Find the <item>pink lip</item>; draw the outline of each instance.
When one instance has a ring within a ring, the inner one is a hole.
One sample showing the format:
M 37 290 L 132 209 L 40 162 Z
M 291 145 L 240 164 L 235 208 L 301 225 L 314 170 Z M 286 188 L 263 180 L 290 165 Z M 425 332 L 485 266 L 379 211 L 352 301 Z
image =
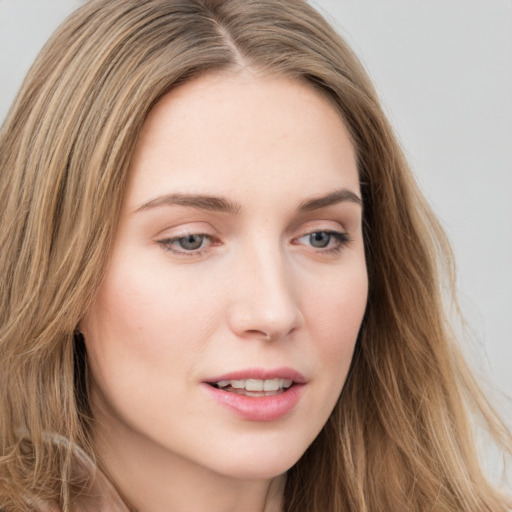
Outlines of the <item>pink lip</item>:
M 250 369 L 232 372 L 206 380 L 202 384 L 203 389 L 220 404 L 246 420 L 263 422 L 274 421 L 287 415 L 297 404 L 301 396 L 306 380 L 301 373 L 289 368 L 281 368 L 272 370 L 256 369 Z M 208 384 L 224 380 L 242 380 L 251 378 L 264 380 L 269 379 L 280 378 L 293 380 L 294 384 L 290 388 L 278 395 L 251 397 L 215 388 Z

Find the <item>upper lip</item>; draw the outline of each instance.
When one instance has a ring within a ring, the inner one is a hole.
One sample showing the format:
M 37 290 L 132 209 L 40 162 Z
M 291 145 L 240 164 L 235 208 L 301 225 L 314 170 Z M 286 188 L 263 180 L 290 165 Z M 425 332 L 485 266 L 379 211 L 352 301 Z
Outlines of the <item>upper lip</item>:
M 303 384 L 307 381 L 302 373 L 294 369 L 285 367 L 272 369 L 254 368 L 239 370 L 215 376 L 211 378 L 207 378 L 204 382 L 211 383 L 215 383 L 221 381 L 237 380 L 256 379 L 261 380 L 284 379 L 292 380 L 296 384 Z

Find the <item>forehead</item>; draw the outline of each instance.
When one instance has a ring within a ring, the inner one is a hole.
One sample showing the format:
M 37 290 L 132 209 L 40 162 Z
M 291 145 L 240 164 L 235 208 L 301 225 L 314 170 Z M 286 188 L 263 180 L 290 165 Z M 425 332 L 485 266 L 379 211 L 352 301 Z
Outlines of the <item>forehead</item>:
M 158 186 L 190 192 L 224 193 L 234 187 L 263 192 L 270 187 L 278 185 L 278 177 L 285 181 L 290 190 L 297 186 L 308 185 L 313 194 L 317 185 L 321 188 L 353 185 L 358 189 L 358 178 L 354 149 L 347 130 L 339 113 L 325 97 L 304 82 L 280 76 L 265 76 L 248 73 L 214 73 L 204 75 L 178 87 L 163 97 L 152 110 L 144 124 L 133 155 L 129 188 L 130 202 L 146 200 Z

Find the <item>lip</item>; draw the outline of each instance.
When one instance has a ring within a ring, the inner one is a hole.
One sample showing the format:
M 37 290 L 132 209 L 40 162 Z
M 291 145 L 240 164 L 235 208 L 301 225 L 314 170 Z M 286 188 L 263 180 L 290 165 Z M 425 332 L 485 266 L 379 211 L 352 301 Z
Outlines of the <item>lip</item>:
M 202 382 L 209 383 L 213 383 L 225 380 L 243 380 L 250 379 L 269 380 L 279 378 L 288 379 L 297 384 L 306 384 L 306 379 L 303 374 L 296 370 L 286 367 L 272 369 L 254 368 L 236 371 L 206 379 Z
M 201 383 L 202 388 L 218 403 L 245 420 L 256 422 L 265 422 L 274 421 L 284 417 L 292 411 L 299 401 L 306 382 L 305 377 L 299 372 L 290 368 L 279 368 L 270 370 L 257 368 L 232 372 L 210 378 Z M 212 387 L 210 383 L 226 380 L 238 380 L 253 379 L 270 380 L 270 379 L 280 378 L 293 380 L 294 384 L 289 388 L 280 394 L 267 396 L 251 397 Z

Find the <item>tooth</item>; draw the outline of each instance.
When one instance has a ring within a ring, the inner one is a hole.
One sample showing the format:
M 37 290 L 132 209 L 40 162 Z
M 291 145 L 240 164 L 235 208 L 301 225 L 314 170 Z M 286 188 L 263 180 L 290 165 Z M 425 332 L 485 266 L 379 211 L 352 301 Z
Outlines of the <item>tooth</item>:
M 244 394 L 244 396 L 253 397 L 260 397 L 262 396 L 261 393 L 257 392 L 246 391 Z
M 251 379 L 247 379 L 245 385 L 245 389 L 248 391 L 263 391 L 263 381 L 261 380 Z
M 245 389 L 246 391 L 257 392 L 265 391 L 266 392 L 271 392 L 289 388 L 294 382 L 290 379 L 275 378 L 275 379 L 260 380 L 260 379 L 221 380 L 216 383 L 218 388 L 226 388 L 230 386 L 234 389 L 240 390 Z
M 283 379 L 272 379 L 270 380 L 265 380 L 263 384 L 263 390 L 266 391 L 276 391 L 281 387 L 283 383 Z

